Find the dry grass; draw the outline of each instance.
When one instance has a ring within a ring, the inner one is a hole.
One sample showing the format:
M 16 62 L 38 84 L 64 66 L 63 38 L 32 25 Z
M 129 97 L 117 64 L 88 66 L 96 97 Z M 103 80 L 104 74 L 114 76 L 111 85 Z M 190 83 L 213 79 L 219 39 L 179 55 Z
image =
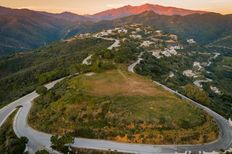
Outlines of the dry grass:
M 114 140 L 122 142 L 148 143 L 157 144 L 171 144 L 175 143 L 179 144 L 202 143 L 213 141 L 217 136 L 217 128 L 215 123 L 211 117 L 195 106 L 166 91 L 160 87 L 154 84 L 151 80 L 141 76 L 129 73 L 123 70 L 115 70 L 107 72 L 99 73 L 91 76 L 81 75 L 73 78 L 68 81 L 68 86 L 64 95 L 58 100 L 50 104 L 38 112 L 30 122 L 34 128 L 50 133 L 61 134 L 68 132 L 74 132 L 74 135 L 84 137 L 86 134 L 75 133 L 80 127 L 91 132 L 87 138 L 94 138 Z
M 88 76 L 90 77 L 84 76 L 78 77 L 75 79 L 70 83 L 70 87 L 77 86 L 82 86 L 84 90 L 85 90 L 94 95 L 103 96 L 121 95 L 128 96 L 162 96 L 166 95 L 168 98 L 167 92 L 162 90 L 154 84 L 151 84 L 151 81 L 140 76 L 128 73 L 128 72 L 120 70 L 113 70 L 115 71 L 111 71 L 104 73 L 98 74 L 94 76 Z M 77 82 L 77 78 L 79 81 L 81 82 Z

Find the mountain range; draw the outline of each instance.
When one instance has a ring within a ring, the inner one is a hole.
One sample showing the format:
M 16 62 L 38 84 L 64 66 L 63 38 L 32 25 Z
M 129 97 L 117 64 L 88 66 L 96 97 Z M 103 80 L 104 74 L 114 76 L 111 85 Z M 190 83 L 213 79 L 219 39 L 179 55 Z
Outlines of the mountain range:
M 146 4 L 139 6 L 130 6 L 130 5 L 115 9 L 108 10 L 92 15 L 83 16 L 69 12 L 65 12 L 57 14 L 30 10 L 26 9 L 15 9 L 0 7 L 0 55 L 7 55 L 19 51 L 25 51 L 45 45 L 49 43 L 71 37 L 77 34 L 87 32 L 93 32 L 122 25 L 133 23 L 140 23 L 159 28 L 166 31 L 178 34 L 185 39 L 190 37 L 195 39 L 201 43 L 206 44 L 231 34 L 232 20 L 232 15 L 224 15 L 202 11 L 196 11 L 183 9 L 179 8 L 159 6 L 159 5 Z
M 141 24 L 154 27 L 169 33 L 173 33 L 178 35 L 182 41 L 186 41 L 186 39 L 192 38 L 202 45 L 205 45 L 217 40 L 219 40 L 226 37 L 231 39 L 232 31 L 232 15 L 223 15 L 216 13 L 196 14 L 192 14 L 184 16 L 175 15 L 173 16 L 160 15 L 155 13 L 152 11 L 147 11 L 140 14 L 116 19 L 112 20 L 106 20 L 95 23 L 89 24 L 83 24 L 76 27 L 71 30 L 67 36 L 71 36 L 74 34 L 99 31 L 103 29 L 108 29 L 129 24 L 135 24 L 133 23 Z
M 81 16 L 74 14 L 66 12 L 59 14 L 55 14 L 43 12 L 34 11 L 26 9 L 12 9 L 1 7 L 0 8 L 0 55 L 3 54 L 10 53 L 14 51 L 28 50 L 34 48 L 41 46 L 60 39 L 64 36 L 66 32 L 66 28 L 74 23 L 77 25 L 80 23 L 88 21 L 88 17 Z
M 101 20 L 110 20 L 127 16 L 140 14 L 147 11 L 151 11 L 157 14 L 162 15 L 172 16 L 173 15 L 178 15 L 183 16 L 191 14 L 204 14 L 209 12 L 203 11 L 189 10 L 180 8 L 172 7 L 167 7 L 158 5 L 148 4 L 143 4 L 145 5 L 137 6 L 133 6 L 129 5 L 122 7 L 114 9 L 107 10 L 93 15 L 91 16 L 90 17 Z

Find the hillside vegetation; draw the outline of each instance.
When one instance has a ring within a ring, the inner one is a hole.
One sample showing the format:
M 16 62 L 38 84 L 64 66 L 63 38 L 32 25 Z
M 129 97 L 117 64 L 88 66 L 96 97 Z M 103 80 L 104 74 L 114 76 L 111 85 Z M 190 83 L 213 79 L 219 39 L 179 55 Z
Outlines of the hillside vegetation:
M 231 57 L 232 56 L 230 51 L 226 52 L 220 49 L 214 49 L 200 48 L 194 45 L 178 51 L 181 56 L 166 57 L 158 59 L 154 57 L 149 53 L 144 54 L 143 58 L 144 60 L 135 68 L 137 73 L 142 75 L 149 76 L 153 79 L 162 83 L 173 89 L 174 89 L 204 105 L 209 107 L 220 114 L 227 118 L 232 117 L 232 106 L 231 102 L 232 98 L 231 90 L 232 90 L 231 84 L 232 80 Z M 193 76 L 188 77 L 182 73 L 187 70 L 194 72 Z M 193 66 L 195 62 L 200 63 L 201 68 L 195 67 Z M 213 91 L 211 87 L 216 87 L 219 91 L 217 92 Z M 217 58 L 213 58 L 217 53 L 221 53 Z M 200 85 L 195 83 L 198 81 L 203 81 Z M 170 76 L 171 73 L 174 76 Z
M 111 28 L 119 26 L 123 26 L 127 24 L 132 24 L 136 23 L 154 27 L 162 30 L 166 32 L 177 34 L 181 39 L 183 41 L 190 38 L 194 38 L 198 43 L 205 45 L 224 37 L 232 34 L 232 20 L 231 16 L 227 15 L 223 15 L 215 13 L 197 14 L 193 14 L 184 16 L 180 16 L 176 15 L 172 16 L 159 15 L 151 11 L 147 11 L 140 14 L 113 20 L 111 21 L 103 21 L 95 23 L 87 24 L 80 25 L 75 28 L 75 27 L 71 30 L 68 36 L 71 36 L 76 33 L 87 32 L 92 32 L 100 30 L 105 29 Z
M 20 51 L 26 51 L 46 45 L 54 41 L 60 40 L 64 38 L 67 32 L 69 27 L 71 27 L 74 22 L 76 26 L 83 22 L 87 22 L 88 18 L 69 13 L 54 14 L 50 13 L 34 11 L 26 9 L 13 9 L 2 7 L 0 7 L 0 33 L 1 31 L 0 40 L 0 56 L 4 55 L 8 55 Z
M 89 54 L 96 51 L 101 50 L 105 50 L 106 47 L 110 45 L 111 42 L 92 38 L 93 39 L 77 40 L 70 42 L 63 42 L 55 43 L 45 47 L 37 49 L 32 52 L 26 53 L 21 53 L 3 58 L 0 58 L 0 107 L 19 97 L 28 93 L 33 90 L 40 85 L 59 78 L 76 72 L 75 67 L 73 66 L 80 64 L 85 57 Z
M 13 127 L 13 120 L 15 115 L 18 110 L 16 110 L 11 114 L 0 128 L 0 150 L 2 154 L 15 154 L 15 153 L 19 154 L 23 154 L 25 150 L 28 139 L 25 137 L 18 138 L 14 132 Z
M 178 143 L 182 144 L 211 142 L 218 137 L 218 131 L 213 119 L 196 107 L 154 85 L 148 78 L 160 82 L 177 91 L 184 94 L 200 103 L 213 109 L 225 117 L 231 117 L 230 95 L 228 86 L 230 74 L 227 70 L 230 66 L 230 54 L 223 51 L 219 53 L 201 46 L 197 43 L 182 42 L 178 35 L 167 33 L 161 30 L 139 24 L 133 24 L 98 32 L 82 34 L 58 43 L 35 50 L 30 53 L 23 53 L 8 57 L 0 60 L 2 74 L 1 79 L 1 99 L 5 102 L 20 96 L 35 88 L 42 96 L 36 99 L 29 118 L 30 122 L 34 128 L 50 133 L 61 134 L 70 133 L 74 136 L 81 137 L 113 140 L 125 142 L 168 144 Z M 69 77 L 50 91 L 43 90 L 39 85 L 64 76 Z M 220 67 L 214 71 L 216 63 L 222 63 L 221 67 L 225 68 L 225 72 L 220 73 Z M 135 72 L 148 77 L 143 77 L 127 72 L 126 68 L 130 71 Z M 223 84 L 217 85 L 221 74 Z M 228 57 L 224 61 L 222 57 Z M 227 107 L 221 107 L 223 103 Z
M 95 74 L 85 74 L 71 78 L 59 84 L 52 90 L 36 99 L 29 117 L 30 124 L 36 129 L 46 132 L 56 134 L 62 134 L 66 132 L 71 132 L 74 136 L 81 137 L 114 140 L 124 142 L 149 143 L 156 144 L 172 144 L 176 143 L 181 144 L 203 143 L 212 141 L 217 138 L 217 128 L 212 118 L 196 107 L 159 87 L 152 83 L 152 81 L 143 77 L 129 73 L 123 69 L 118 69 Z
M 24 9 L 13 9 L 0 7 L 0 29 L 1 33 L 0 40 L 0 56 L 7 55 L 21 51 L 29 51 L 35 48 L 47 45 L 49 43 L 71 37 L 77 34 L 88 32 L 94 32 L 118 26 L 123 26 L 127 24 L 131 24 L 138 23 L 158 28 L 164 31 L 177 34 L 182 37 L 182 39 L 194 38 L 198 42 L 205 45 L 232 35 L 232 19 L 231 15 L 224 15 L 199 11 L 195 11 L 176 8 L 164 7 L 156 5 L 146 4 L 138 7 L 127 6 L 117 9 L 109 10 L 90 16 L 82 16 L 67 12 L 59 14 L 55 14 Z M 229 45 L 231 44 L 221 42 L 222 45 Z M 115 19 L 107 21 L 103 19 Z

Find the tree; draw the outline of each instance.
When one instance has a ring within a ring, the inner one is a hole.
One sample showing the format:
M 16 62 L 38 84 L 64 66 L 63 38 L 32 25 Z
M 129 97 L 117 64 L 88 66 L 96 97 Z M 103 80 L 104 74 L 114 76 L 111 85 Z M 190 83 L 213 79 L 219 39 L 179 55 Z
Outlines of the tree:
M 42 95 L 46 93 L 47 92 L 47 88 L 43 86 L 40 86 L 36 88 L 36 91 L 37 93 Z
M 184 87 L 184 91 L 187 96 L 197 101 L 198 101 L 203 104 L 208 105 L 210 103 L 210 99 L 207 93 L 203 90 L 201 90 L 197 87 L 190 84 L 188 84 Z
M 24 144 L 27 144 L 28 142 L 28 138 L 23 136 L 24 137 L 20 137 L 20 142 Z
M 52 148 L 53 148 L 65 154 L 68 153 L 72 152 L 67 145 L 74 143 L 74 139 L 70 134 L 66 134 L 62 136 L 60 136 L 56 135 L 51 137 L 51 139 L 50 140 L 52 144 Z
M 49 154 L 49 152 L 45 150 L 40 150 L 35 153 L 36 154 Z

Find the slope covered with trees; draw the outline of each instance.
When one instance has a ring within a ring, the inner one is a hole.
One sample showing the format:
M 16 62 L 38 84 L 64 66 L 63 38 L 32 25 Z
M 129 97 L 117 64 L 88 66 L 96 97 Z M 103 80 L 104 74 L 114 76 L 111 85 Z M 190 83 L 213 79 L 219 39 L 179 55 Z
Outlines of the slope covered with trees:
M 111 42 L 92 38 L 94 39 L 77 40 L 70 42 L 63 42 L 55 43 L 45 47 L 37 49 L 31 52 L 21 53 L 0 59 L 0 98 L 1 106 L 33 90 L 40 85 L 59 78 L 76 72 L 76 65 L 81 64 L 82 60 L 89 54 L 97 50 L 103 50 L 109 46 Z
M 44 12 L 40 12 L 24 9 L 12 9 L 8 8 L 0 7 L 0 48 L 0 56 L 3 55 L 9 54 L 12 52 L 30 50 L 30 49 L 45 45 L 54 41 L 62 39 L 66 34 L 68 30 L 68 27 L 74 23 L 77 25 L 80 23 L 89 21 L 89 19 L 85 17 L 74 14 L 69 13 L 53 14 Z
M 203 45 L 210 43 L 221 38 L 223 38 L 232 34 L 232 20 L 231 15 L 223 15 L 215 13 L 197 14 L 193 14 L 184 16 L 180 16 L 176 15 L 172 16 L 159 15 L 151 11 L 148 11 L 138 15 L 134 15 L 110 21 L 102 21 L 95 23 L 83 25 L 77 27 L 72 29 L 69 34 L 72 35 L 76 33 L 80 33 L 84 32 L 101 30 L 124 25 L 129 24 L 138 23 L 151 26 L 157 28 L 166 32 L 177 34 L 182 40 L 182 41 L 186 42 L 186 39 L 192 38 L 199 43 Z
M 93 32 L 118 26 L 122 26 L 126 24 L 140 23 L 146 25 L 158 28 L 167 32 L 178 34 L 185 41 L 186 39 L 193 38 L 199 43 L 204 44 L 208 44 L 221 39 L 226 38 L 232 34 L 232 19 L 231 15 L 224 15 L 213 13 L 198 13 L 193 11 L 182 16 L 178 13 L 170 15 L 164 15 L 161 13 L 156 14 L 154 10 L 150 9 L 150 5 L 143 5 L 149 8 L 144 10 L 147 12 L 140 12 L 135 15 L 126 13 L 128 17 L 120 18 L 108 21 L 105 20 L 96 22 L 97 16 L 82 16 L 67 12 L 59 14 L 52 14 L 50 13 L 33 11 L 24 9 L 20 10 L 0 7 L 0 30 L 1 34 L 0 39 L 0 56 L 14 52 L 21 51 L 27 51 L 33 48 L 39 47 L 58 40 L 74 36 L 74 35 L 86 32 Z
M 26 148 L 26 144 L 28 143 L 28 139 L 26 137 L 22 137 L 18 138 L 15 133 L 13 129 L 13 120 L 15 115 L 18 110 L 16 110 L 10 115 L 0 128 L 0 149 L 1 153 L 6 154 L 15 154 L 13 153 L 23 154 Z

